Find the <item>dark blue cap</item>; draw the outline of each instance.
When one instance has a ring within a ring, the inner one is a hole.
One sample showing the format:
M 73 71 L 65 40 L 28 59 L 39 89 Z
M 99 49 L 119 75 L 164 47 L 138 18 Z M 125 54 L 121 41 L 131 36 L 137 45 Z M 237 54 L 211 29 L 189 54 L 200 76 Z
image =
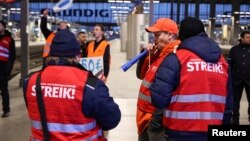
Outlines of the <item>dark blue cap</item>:
M 73 57 L 80 54 L 80 45 L 76 38 L 74 34 L 67 29 L 65 29 L 57 31 L 55 36 L 52 42 L 50 50 L 50 56 L 63 57 Z

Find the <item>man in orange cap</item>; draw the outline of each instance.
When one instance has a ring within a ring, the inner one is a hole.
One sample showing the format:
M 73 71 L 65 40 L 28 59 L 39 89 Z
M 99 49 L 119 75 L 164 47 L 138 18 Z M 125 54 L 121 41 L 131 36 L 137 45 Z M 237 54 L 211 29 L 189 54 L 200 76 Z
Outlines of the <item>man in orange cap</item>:
M 138 130 L 139 137 L 138 141 L 165 141 L 167 137 L 165 133 L 164 129 L 162 125 L 162 118 L 163 114 L 162 110 L 155 108 L 151 102 L 151 94 L 149 88 L 155 77 L 155 73 L 163 60 L 168 54 L 174 52 L 175 48 L 181 43 L 177 40 L 178 28 L 177 24 L 172 20 L 168 18 L 161 18 L 156 21 L 156 23 L 149 27 L 145 29 L 146 31 L 154 34 L 155 43 L 150 43 L 145 47 L 148 51 L 148 56 L 144 57 L 145 58 L 140 59 L 137 65 L 137 77 L 143 81 L 140 87 L 137 105 L 137 114 L 136 118 Z

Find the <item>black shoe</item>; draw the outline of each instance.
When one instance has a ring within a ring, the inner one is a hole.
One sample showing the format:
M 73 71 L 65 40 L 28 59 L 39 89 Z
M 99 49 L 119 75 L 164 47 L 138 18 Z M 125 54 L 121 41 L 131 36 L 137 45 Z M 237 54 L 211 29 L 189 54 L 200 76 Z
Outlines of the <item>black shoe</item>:
M 5 112 L 2 114 L 2 118 L 9 117 L 9 112 Z

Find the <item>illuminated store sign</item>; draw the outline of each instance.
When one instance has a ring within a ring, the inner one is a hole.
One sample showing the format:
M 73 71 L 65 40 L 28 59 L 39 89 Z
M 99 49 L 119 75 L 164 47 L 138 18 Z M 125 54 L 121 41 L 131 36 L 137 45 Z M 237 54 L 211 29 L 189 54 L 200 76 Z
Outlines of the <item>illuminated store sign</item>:
M 68 10 L 56 13 L 53 12 L 49 14 L 52 16 L 60 16 L 69 17 L 67 16 L 74 17 L 93 17 L 97 18 L 99 17 L 106 18 L 110 16 L 110 14 L 109 10 L 101 9 L 94 9 L 96 10 L 88 9 L 70 9 Z

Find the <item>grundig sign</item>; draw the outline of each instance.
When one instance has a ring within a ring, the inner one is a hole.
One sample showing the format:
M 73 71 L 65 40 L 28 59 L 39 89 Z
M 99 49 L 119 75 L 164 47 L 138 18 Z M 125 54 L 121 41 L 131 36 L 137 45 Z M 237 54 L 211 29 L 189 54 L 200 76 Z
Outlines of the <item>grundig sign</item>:
M 97 9 L 93 10 L 89 9 L 70 9 L 68 10 L 56 13 L 53 12 L 49 14 L 52 16 L 63 16 L 68 17 L 66 16 L 71 17 L 100 17 L 105 18 L 109 17 L 110 13 L 109 14 L 109 10 L 101 9 Z

